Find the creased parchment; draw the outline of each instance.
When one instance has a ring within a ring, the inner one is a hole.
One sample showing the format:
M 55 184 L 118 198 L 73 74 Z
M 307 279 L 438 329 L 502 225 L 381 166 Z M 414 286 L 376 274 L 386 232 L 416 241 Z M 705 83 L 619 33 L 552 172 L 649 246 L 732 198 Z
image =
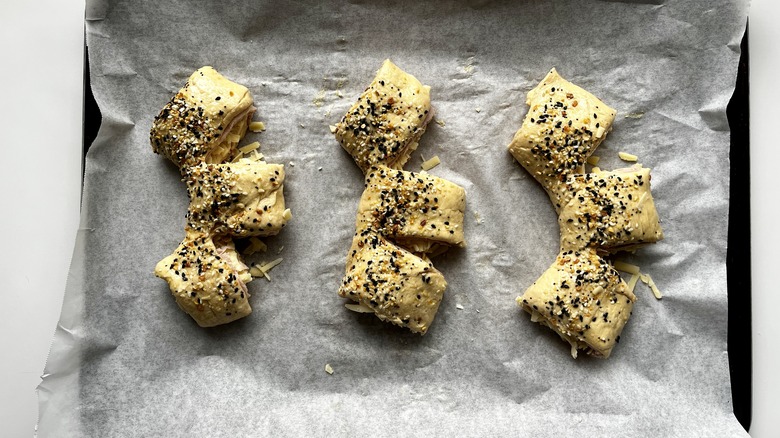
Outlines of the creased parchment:
M 87 1 L 87 31 L 93 91 L 104 117 L 99 136 L 87 155 L 82 218 L 62 314 L 40 391 L 39 436 L 176 436 L 199 437 L 272 436 L 747 436 L 732 414 L 726 349 L 727 305 L 725 270 L 728 195 L 729 137 L 725 106 L 733 91 L 747 12 L 746 1 L 611 1 L 277 2 Z M 602 170 L 625 166 L 616 155 L 625 150 L 653 169 L 653 192 L 666 237 L 661 243 L 622 258 L 650 273 L 665 295 L 660 302 L 640 283 L 635 311 L 610 359 L 570 358 L 568 344 L 532 321 L 513 301 L 551 264 L 559 247 L 556 217 L 542 189 L 505 150 L 526 112 L 525 95 L 552 67 L 619 111 L 612 132 L 597 151 Z M 165 283 L 151 274 L 156 263 L 178 245 L 187 205 L 186 190 L 174 166 L 152 152 L 147 136 L 154 116 L 193 71 L 207 64 L 251 90 L 267 131 L 249 135 L 244 142 L 260 141 L 267 161 L 286 164 L 285 197 L 294 214 L 284 234 L 267 240 L 269 251 L 250 260 L 285 259 L 271 272 L 272 282 L 257 278 L 250 286 L 253 315 L 216 329 L 201 329 L 176 307 Z M 434 324 L 424 337 L 345 309 L 337 292 L 362 187 L 360 172 L 329 131 L 369 82 L 386 57 L 431 87 L 436 116 L 406 169 L 418 169 L 422 157 L 440 156 L 442 164 L 430 172 L 467 188 L 466 249 L 451 251 L 434 262 L 450 283 Z

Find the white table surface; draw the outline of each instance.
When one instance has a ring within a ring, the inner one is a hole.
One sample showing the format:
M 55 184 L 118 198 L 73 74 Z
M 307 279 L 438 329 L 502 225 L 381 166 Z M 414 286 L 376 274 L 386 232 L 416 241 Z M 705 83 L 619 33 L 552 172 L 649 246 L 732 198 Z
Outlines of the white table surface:
M 78 224 L 81 175 L 82 83 L 84 1 L 43 0 L 35 2 L 0 1 L 0 81 L 3 91 L 0 97 L 0 152 L 0 185 L 5 191 L 0 212 L 0 230 L 6 233 L 0 253 L 0 292 L 5 310 L 0 320 L 0 434 L 10 437 L 33 436 L 37 415 L 37 398 L 35 389 L 40 379 L 59 314 Z M 780 260 L 775 249 L 780 247 L 778 233 L 771 231 L 778 213 L 780 179 L 776 179 L 776 163 L 780 162 L 780 145 L 775 132 L 779 123 L 776 113 L 780 97 L 775 79 L 780 73 L 780 5 L 770 0 L 753 0 L 750 13 L 751 129 L 753 287 L 753 417 L 751 435 L 757 438 L 780 437 L 780 351 L 770 334 L 780 332 L 780 320 L 777 316 L 780 300 L 776 277 Z

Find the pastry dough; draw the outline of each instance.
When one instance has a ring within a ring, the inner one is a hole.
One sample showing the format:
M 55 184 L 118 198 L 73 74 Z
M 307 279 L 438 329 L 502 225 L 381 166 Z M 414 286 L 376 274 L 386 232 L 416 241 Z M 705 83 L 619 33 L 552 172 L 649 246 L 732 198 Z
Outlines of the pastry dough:
M 347 260 L 347 269 L 338 292 L 340 296 L 360 303 L 370 308 L 382 320 L 404 327 L 416 333 L 425 334 L 434 319 L 447 284 L 442 274 L 426 259 L 419 257 L 392 243 L 379 232 L 367 227 L 356 231 Z
M 451 182 L 425 173 L 417 173 L 374 166 L 366 173 L 365 188 L 359 204 L 356 228 L 360 229 L 369 227 L 414 252 L 423 253 L 433 252 L 438 245 L 465 247 L 463 225 L 465 206 L 465 189 Z
M 465 205 L 465 190 L 456 184 L 423 172 L 417 173 L 402 170 L 433 115 L 430 104 L 430 88 L 386 60 L 371 84 L 337 125 L 333 134 L 365 174 L 365 188 L 359 204 L 356 221 L 356 232 L 347 258 L 346 271 L 338 295 L 358 302 L 357 308 L 370 311 L 383 320 L 407 328 L 416 333 L 425 334 L 433 321 L 446 287 L 443 275 L 433 267 L 428 257 L 446 251 L 450 246 L 465 247 L 463 228 Z
M 569 175 L 584 173 L 584 165 L 587 159 L 603 140 L 611 128 L 616 112 L 590 93 L 562 78 L 557 71 L 553 68 L 537 87 L 528 92 L 526 103 L 530 108 L 523 122 L 522 127 L 518 130 L 509 146 L 509 151 L 517 160 L 546 190 L 557 212 L 565 205 L 565 182 Z
M 183 88 L 164 107 L 154 121 L 150 134 L 150 139 L 154 152 L 164 155 L 182 169 L 202 163 L 221 163 L 232 158 L 236 153 L 236 146 L 245 133 L 255 110 L 252 97 L 248 89 L 227 79 L 211 67 L 207 66 L 201 68 L 191 75 Z
M 233 237 L 268 236 L 278 234 L 292 214 L 286 209 L 283 193 L 284 165 L 269 164 L 259 159 L 241 158 L 229 163 L 224 162 L 237 155 L 237 144 L 245 134 L 255 109 L 252 97 L 247 88 L 226 79 L 211 67 L 203 67 L 192 74 L 184 87 L 176 94 L 155 119 L 150 135 L 153 150 L 168 157 L 178 166 L 186 184 L 190 202 L 184 239 L 175 252 L 158 263 L 154 274 L 166 281 L 180 308 L 190 315 L 201 327 L 210 327 L 234 321 L 251 313 L 246 285 L 252 279 L 249 270 L 235 250 Z
M 230 238 L 213 238 L 207 234 L 188 230 L 185 238 L 173 253 L 159 262 L 155 269 L 155 275 L 167 281 L 171 291 L 179 307 L 187 313 L 202 327 L 210 327 L 230 322 L 251 314 L 251 308 L 248 301 L 249 293 L 245 285 L 252 280 L 246 265 L 241 262 Z
M 577 350 L 582 349 L 594 356 L 607 358 L 618 341 L 621 333 L 632 312 L 636 298 L 610 263 L 603 259 L 592 249 L 584 249 L 580 251 L 563 250 L 549 269 L 518 298 L 517 302 L 521 307 L 532 315 L 532 320 L 547 326 L 555 331 L 572 346 L 572 354 L 575 358 Z
M 286 224 L 283 185 L 285 174 L 283 165 L 248 159 L 242 159 L 235 163 L 215 164 L 201 164 L 186 170 L 184 176 L 190 200 L 190 204 L 187 216 L 189 228 L 214 234 L 228 234 L 235 237 L 268 236 L 278 234 Z
M 416 148 L 419 139 L 433 115 L 430 103 L 430 87 L 424 86 L 413 76 L 403 71 L 390 61 L 386 59 L 373 81 L 336 126 L 335 136 L 342 146 L 352 157 L 364 173 L 373 165 L 383 165 L 400 170 Z
M 528 93 L 527 103 L 531 108 L 508 150 L 545 189 L 556 210 L 561 234 L 559 255 L 551 267 L 517 299 L 518 304 L 532 315 L 532 320 L 548 326 L 570 343 L 575 359 L 579 348 L 596 357 L 608 358 L 630 315 L 636 298 L 611 264 L 600 256 L 658 241 L 664 237 L 650 190 L 650 170 L 639 167 L 585 174 L 585 163 L 610 130 L 615 117 L 615 111 L 588 92 L 565 80 L 553 68 L 541 83 Z
M 571 199 L 562 208 L 559 218 L 559 224 L 561 232 L 561 247 L 565 249 L 579 249 L 591 247 L 608 252 L 631 249 L 645 244 L 657 242 L 663 238 L 663 234 L 650 189 L 650 169 L 637 167 L 608 172 L 604 171 L 589 174 L 569 176 L 565 188 Z

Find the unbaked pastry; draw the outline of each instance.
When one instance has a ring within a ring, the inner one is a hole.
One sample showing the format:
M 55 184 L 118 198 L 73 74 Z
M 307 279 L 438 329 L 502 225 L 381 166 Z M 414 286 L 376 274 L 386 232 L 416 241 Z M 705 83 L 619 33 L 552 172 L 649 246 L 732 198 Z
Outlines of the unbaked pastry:
M 266 236 L 278 234 L 287 222 L 283 192 L 284 166 L 280 164 L 270 164 L 262 161 L 243 158 L 234 163 L 214 164 L 202 164 L 187 169 L 183 175 L 187 187 L 190 204 L 187 215 L 187 224 L 189 228 L 214 234 L 226 234 L 237 237 Z
M 179 307 L 187 313 L 202 327 L 210 327 L 231 322 L 252 313 L 248 300 L 249 294 L 246 284 L 252 280 L 247 267 L 240 259 L 231 239 L 227 237 L 213 237 L 208 234 L 188 230 L 185 238 L 173 253 L 159 262 L 155 268 L 155 275 L 166 280 Z
M 416 333 L 425 334 L 433 321 L 447 284 L 442 274 L 434 268 L 431 262 L 392 243 L 379 232 L 367 227 L 356 231 L 347 259 L 346 272 L 338 292 L 341 297 L 348 298 L 369 308 L 382 320 L 404 327 Z
M 428 259 L 428 254 L 442 252 L 451 246 L 464 247 L 463 222 L 465 206 L 465 190 L 452 182 L 423 173 L 417 173 L 374 166 L 368 172 L 365 179 L 366 188 L 360 200 L 356 223 L 356 232 L 347 258 L 346 269 L 339 295 L 368 307 L 381 319 L 409 329 L 414 332 L 425 334 L 433 321 L 447 284 L 443 276 Z
M 168 157 L 178 166 L 186 185 L 190 202 L 184 239 L 174 253 L 159 262 L 155 268 L 155 275 L 166 281 L 179 306 L 202 327 L 209 327 L 234 321 L 251 313 L 246 284 L 252 280 L 249 270 L 235 250 L 232 238 L 277 235 L 291 217 L 283 197 L 284 165 L 268 164 L 256 155 L 226 163 L 238 154 L 237 144 L 245 134 L 255 109 L 252 97 L 247 88 L 226 79 L 211 67 L 203 67 L 192 74 L 184 87 L 176 94 L 155 119 L 150 135 L 153 150 Z
M 664 237 L 650 190 L 650 170 L 638 166 L 609 172 L 585 173 L 585 163 L 610 130 L 616 112 L 588 92 L 565 80 L 553 68 L 540 84 L 528 93 L 529 112 L 509 147 L 509 151 L 545 189 L 556 210 L 561 234 L 559 255 L 552 265 L 516 302 L 532 316 L 532 321 L 548 326 L 570 343 L 572 356 L 576 357 L 579 348 L 596 357 L 608 358 L 630 316 L 636 298 L 604 255 L 658 241 Z
M 621 333 L 632 312 L 636 298 L 611 264 L 599 256 L 594 249 L 584 249 L 579 251 L 569 250 L 562 250 L 550 268 L 517 299 L 517 303 L 525 310 L 531 314 L 532 321 L 538 322 L 551 328 L 570 344 L 572 356 L 576 357 L 579 348 L 594 356 L 607 358 L 618 341 Z
M 565 186 L 571 198 L 562 209 L 558 220 L 561 233 L 561 247 L 565 249 L 579 249 L 590 247 L 606 252 L 634 249 L 645 244 L 657 242 L 663 238 L 663 233 L 650 189 L 650 169 L 637 167 L 570 176 Z
M 202 163 L 221 163 L 235 156 L 237 144 L 244 135 L 255 111 L 252 97 L 248 89 L 227 79 L 210 66 L 206 66 L 199 69 L 191 75 L 185 85 L 163 108 L 154 121 L 150 134 L 150 139 L 154 152 L 164 155 L 182 169 Z
M 382 320 L 407 328 L 416 333 L 425 334 L 433 321 L 447 284 L 442 274 L 433 267 L 428 257 L 442 253 L 452 246 L 465 247 L 463 228 L 465 205 L 465 190 L 456 184 L 423 172 L 417 173 L 402 170 L 433 115 L 430 103 L 430 89 L 386 59 L 371 84 L 337 125 L 333 134 L 365 174 L 365 188 L 358 207 L 355 232 L 339 294 L 358 303 L 346 305 L 350 309 L 373 313 Z
M 365 177 L 365 188 L 359 204 L 356 228 L 360 229 L 368 227 L 384 235 L 413 252 L 420 253 L 430 253 L 443 246 L 465 247 L 463 228 L 465 205 L 465 189 L 451 182 L 422 172 L 418 173 L 373 166 Z
M 385 60 L 373 81 L 336 126 L 335 136 L 342 146 L 351 156 L 364 173 L 373 165 L 383 165 L 400 170 L 417 147 L 419 139 L 433 115 L 430 102 L 430 87 L 424 86 L 413 76 L 403 71 L 389 60 Z

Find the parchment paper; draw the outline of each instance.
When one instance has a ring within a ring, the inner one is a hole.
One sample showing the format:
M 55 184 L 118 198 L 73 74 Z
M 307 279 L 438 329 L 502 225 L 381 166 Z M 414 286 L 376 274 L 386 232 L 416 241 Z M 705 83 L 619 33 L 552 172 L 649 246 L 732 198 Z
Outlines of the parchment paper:
M 99 136 L 87 155 L 82 220 L 62 314 L 40 391 L 39 436 L 177 436 L 200 437 L 273 436 L 747 436 L 732 414 L 726 347 L 727 307 L 725 272 L 728 197 L 729 135 L 725 106 L 733 91 L 747 12 L 746 1 L 649 2 L 499 1 L 280 2 L 87 1 L 87 31 L 93 91 L 104 117 Z M 603 170 L 622 167 L 617 151 L 634 152 L 653 173 L 653 191 L 667 239 L 623 258 L 651 274 L 666 296 L 660 302 L 640 283 L 635 311 L 610 359 L 570 358 L 569 348 L 554 332 L 531 322 L 514 301 L 550 264 L 559 248 L 556 216 L 542 188 L 509 156 L 506 147 L 526 112 L 525 95 L 552 68 L 619 110 L 613 131 L 598 150 Z M 152 152 L 147 138 L 152 119 L 195 69 L 208 64 L 252 91 L 267 132 L 248 135 L 245 142 L 260 141 L 268 161 L 287 164 L 286 199 L 295 217 L 278 237 L 268 240 L 269 251 L 251 260 L 285 259 L 270 275 L 249 284 L 254 314 L 228 326 L 203 330 L 177 308 L 165 282 L 152 275 L 155 264 L 175 248 L 183 236 L 186 190 L 174 165 Z M 430 172 L 467 188 L 466 247 L 433 260 L 449 284 L 436 320 L 424 337 L 345 309 L 337 291 L 362 189 L 362 174 L 328 131 L 369 83 L 386 57 L 430 86 L 439 123 L 432 123 L 406 169 L 419 170 L 420 157 L 439 156 L 444 163 Z

